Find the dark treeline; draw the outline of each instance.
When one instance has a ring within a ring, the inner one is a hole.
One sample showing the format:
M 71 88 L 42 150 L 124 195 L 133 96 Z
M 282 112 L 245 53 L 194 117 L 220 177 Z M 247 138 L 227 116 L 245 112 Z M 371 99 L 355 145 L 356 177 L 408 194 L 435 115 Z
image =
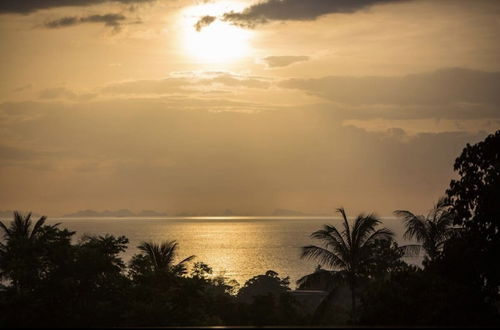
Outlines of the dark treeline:
M 3 234 L 0 246 L 0 327 L 164 326 L 229 325 L 320 325 L 483 326 L 499 326 L 500 250 L 500 130 L 476 145 L 467 145 L 455 162 L 458 179 L 452 181 L 444 196 L 425 217 L 405 210 L 394 211 L 406 226 L 405 237 L 414 241 L 414 245 L 398 246 L 391 231 L 383 227 L 379 218 L 372 214 L 362 214 L 349 221 L 344 208 L 337 209 L 343 220 L 341 227 L 326 225 L 310 235 L 317 244 L 303 247 L 301 257 L 316 260 L 321 266 L 297 282 L 297 290 L 291 291 L 289 280 L 272 271 L 253 277 L 241 286 L 222 276 L 215 276 L 209 266 L 191 256 L 180 256 L 176 241 L 144 242 L 139 246 L 139 252 L 126 263 L 119 257 L 127 248 L 128 238 L 108 235 L 83 237 L 75 244 L 73 238 L 75 233 L 56 225 L 47 225 L 43 216 L 35 221 L 29 216 L 15 212 L 13 222 L 0 222 L 0 230 Z M 425 256 L 421 267 L 408 265 L 403 257 L 419 254 Z

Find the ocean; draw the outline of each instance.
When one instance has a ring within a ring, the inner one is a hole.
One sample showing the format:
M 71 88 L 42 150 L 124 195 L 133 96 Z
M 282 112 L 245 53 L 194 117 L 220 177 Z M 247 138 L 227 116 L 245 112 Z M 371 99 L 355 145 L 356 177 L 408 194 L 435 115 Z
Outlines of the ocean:
M 297 279 L 314 271 L 317 262 L 300 258 L 301 246 L 321 243 L 309 237 L 311 233 L 319 229 L 325 224 L 341 225 L 341 219 L 330 217 L 248 217 L 230 216 L 228 217 L 197 217 L 89 218 L 50 218 L 47 223 L 61 223 L 61 227 L 76 231 L 75 240 L 85 234 L 98 235 L 109 234 L 126 236 L 130 240 L 129 247 L 122 257 L 128 261 L 137 251 L 137 245 L 143 241 L 155 241 L 176 240 L 179 244 L 179 260 L 191 255 L 196 255 L 195 261 L 201 261 L 209 265 L 217 276 L 219 274 L 235 280 L 241 285 L 250 278 L 270 270 L 276 271 L 281 278 L 289 275 L 292 289 Z M 404 228 L 401 220 L 393 218 L 382 218 L 384 226 L 394 231 L 398 244 L 406 244 L 402 237 Z M 407 262 L 418 263 L 418 259 L 413 258 Z

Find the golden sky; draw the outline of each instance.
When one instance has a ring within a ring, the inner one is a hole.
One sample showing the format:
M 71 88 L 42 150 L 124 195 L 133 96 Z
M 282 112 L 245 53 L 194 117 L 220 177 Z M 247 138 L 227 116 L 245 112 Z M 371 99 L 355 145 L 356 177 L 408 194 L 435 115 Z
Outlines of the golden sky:
M 218 214 L 228 209 L 245 214 L 270 214 L 277 207 L 315 213 L 331 213 L 336 207 L 345 206 L 351 213 L 365 211 L 387 216 L 395 209 L 428 210 L 444 191 L 453 175 L 453 162 L 467 142 L 475 143 L 500 127 L 500 2 L 495 0 L 272 0 L 250 1 L 139 0 L 1 0 L 0 13 L 0 210 L 19 209 L 57 215 L 81 209 L 153 209 L 175 214 L 180 212 Z

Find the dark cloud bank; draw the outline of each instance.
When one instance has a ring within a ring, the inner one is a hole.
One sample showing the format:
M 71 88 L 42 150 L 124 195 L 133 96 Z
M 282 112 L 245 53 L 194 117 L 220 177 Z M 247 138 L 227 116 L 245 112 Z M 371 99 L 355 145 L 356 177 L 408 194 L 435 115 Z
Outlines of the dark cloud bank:
M 331 76 L 314 79 L 290 79 L 281 83 L 282 87 L 299 89 L 336 102 L 359 105 L 375 104 L 402 105 L 442 105 L 462 103 L 467 104 L 483 104 L 500 106 L 500 95 L 498 88 L 500 81 L 500 72 L 487 72 L 456 68 L 449 68 L 426 73 L 387 77 L 379 76 L 352 77 L 346 76 Z
M 324 15 L 339 13 L 352 13 L 369 8 L 375 5 L 382 4 L 403 2 L 409 0 L 267 0 L 248 7 L 241 12 L 226 12 L 221 19 L 243 27 L 253 27 L 258 24 L 262 24 L 272 21 L 282 21 L 297 20 L 301 21 L 310 20 L 314 20 Z M 200 23 L 201 27 L 208 25 L 213 22 L 213 18 L 208 24 L 203 24 L 202 21 L 211 16 L 205 16 L 196 24 Z
M 81 7 L 94 5 L 111 2 L 126 4 L 137 4 L 155 1 L 153 0 L 2 0 L 0 3 L 0 13 L 9 13 L 28 14 L 38 10 L 55 8 L 60 7 L 64 7 L 77 6 Z

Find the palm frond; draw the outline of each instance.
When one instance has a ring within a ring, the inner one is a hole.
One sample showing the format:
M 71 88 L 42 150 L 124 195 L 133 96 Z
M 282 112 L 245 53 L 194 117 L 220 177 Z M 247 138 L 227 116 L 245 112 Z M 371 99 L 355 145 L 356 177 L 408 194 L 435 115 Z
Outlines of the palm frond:
M 180 261 L 178 264 L 184 264 L 190 262 L 197 257 L 194 255 L 192 255 Z
M 394 232 L 391 230 L 387 228 L 381 228 L 376 230 L 367 237 L 365 241 L 363 242 L 362 247 L 366 246 L 373 243 L 377 240 L 392 240 L 394 236 Z
M 417 216 L 409 211 L 403 210 L 397 210 L 393 213 L 402 219 L 405 225 L 406 229 L 405 234 L 404 232 L 403 238 L 409 240 L 415 238 L 419 241 L 422 241 L 426 239 L 427 233 L 426 223 L 425 219 L 421 216 Z
M 438 201 L 434 207 L 434 209 L 440 209 L 447 208 L 452 205 L 451 204 L 448 198 L 444 196 L 443 196 L 439 198 Z
M 349 248 L 352 247 L 352 239 L 350 227 L 346 213 L 344 208 L 342 207 L 341 207 L 337 209 L 337 212 L 341 214 L 343 221 L 344 230 L 343 231 L 344 237 L 346 238 Z
M 0 228 L 1 228 L 3 232 L 3 236 L 6 238 L 10 236 L 11 236 L 11 232 L 9 228 L 1 221 L 0 222 Z
M 155 270 L 159 272 L 171 272 L 177 274 L 184 274 L 186 270 L 185 264 L 195 258 L 195 256 L 190 256 L 182 260 L 174 266 L 174 261 L 177 254 L 178 247 L 178 243 L 175 241 L 166 241 L 159 244 L 149 241 L 151 242 L 143 242 L 137 247 L 140 251 L 144 252 L 149 259 Z
M 354 226 L 353 233 L 352 231 L 353 239 L 353 246 L 358 247 L 363 246 L 369 236 L 375 232 L 375 227 L 381 223 L 381 222 L 377 217 L 372 214 L 366 216 L 361 215 L 357 217 Z
M 176 252 L 178 248 L 178 243 L 175 241 L 168 241 L 161 243 L 159 247 L 160 249 L 160 253 L 159 258 L 161 261 L 161 267 L 165 267 L 167 268 L 172 265 L 177 252 Z
M 342 234 L 339 233 L 337 229 L 333 226 L 328 225 L 324 225 L 323 229 L 315 232 L 310 236 L 314 238 L 318 239 L 323 241 L 327 249 L 330 248 L 340 256 L 344 260 L 348 258 L 349 251 L 349 247 L 346 242 Z
M 439 252 L 442 248 L 445 242 L 456 233 L 453 229 L 454 215 L 447 198 L 443 197 L 438 200 L 433 209 L 429 211 L 427 217 L 417 216 L 408 211 L 395 211 L 394 213 L 403 219 L 406 229 L 404 236 L 405 239 L 411 239 L 415 238 L 422 246 L 426 253 L 431 259 L 437 256 Z
M 35 224 L 32 229 L 30 234 L 29 239 L 33 239 L 37 235 L 39 231 L 42 227 L 46 221 L 47 217 L 46 216 L 42 216 Z
M 324 225 L 322 230 L 319 230 L 311 234 L 311 237 L 322 240 L 330 241 L 328 240 L 334 240 L 347 247 L 348 247 L 348 242 L 344 239 L 344 235 L 341 234 L 335 226 L 329 225 Z
M 195 256 L 193 255 L 184 259 L 175 265 L 170 268 L 171 272 L 177 275 L 184 275 L 188 272 L 187 271 L 186 263 L 189 262 L 195 258 Z
M 150 261 L 155 269 L 158 270 L 159 266 L 157 259 L 158 254 L 159 256 L 159 251 L 157 246 L 155 243 L 151 242 L 142 242 L 137 248 L 141 251 L 142 251 L 149 257 Z
M 397 248 L 402 252 L 404 257 L 417 257 L 419 256 L 422 249 L 422 245 L 416 244 L 410 244 L 406 245 L 400 246 Z
M 317 260 L 320 264 L 327 265 L 331 267 L 347 267 L 347 263 L 338 256 L 330 251 L 324 248 L 312 245 L 308 246 L 303 246 L 302 251 L 301 258 L 309 259 L 313 259 Z

